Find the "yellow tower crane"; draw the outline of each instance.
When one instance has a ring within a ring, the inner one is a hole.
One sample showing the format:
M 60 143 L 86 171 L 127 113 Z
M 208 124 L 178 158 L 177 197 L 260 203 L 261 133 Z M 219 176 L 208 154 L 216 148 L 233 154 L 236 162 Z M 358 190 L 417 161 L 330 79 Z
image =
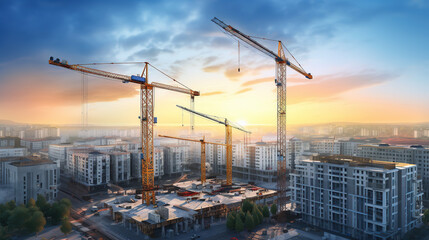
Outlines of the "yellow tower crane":
M 225 134 L 226 156 L 226 185 L 232 185 L 232 128 L 234 128 L 243 132 L 250 134 L 251 132 L 244 129 L 240 126 L 227 120 L 226 118 L 223 118 L 211 115 L 201 113 L 187 108 L 179 105 L 175 105 L 178 107 L 193 114 L 197 115 L 215 122 L 220 124 L 225 125 Z
M 203 185 L 206 181 L 206 166 L 205 168 L 206 162 L 206 154 L 205 150 L 206 148 L 206 144 L 209 144 L 221 146 L 226 146 L 226 144 L 211 142 L 209 142 L 205 141 L 205 138 L 199 140 L 195 139 L 190 139 L 177 137 L 162 135 L 157 135 L 160 137 L 175 139 L 180 140 L 193 142 L 197 142 L 201 143 L 201 182 Z
M 54 59 L 52 56 L 49 61 L 49 64 L 88 74 L 122 81 L 124 83 L 134 83 L 140 85 L 141 103 L 140 115 L 141 133 L 142 153 L 141 157 L 142 177 L 142 204 L 155 204 L 156 201 L 155 196 L 153 154 L 154 150 L 153 137 L 153 126 L 157 121 L 156 117 L 154 117 L 154 98 L 153 89 L 158 88 L 173 91 L 190 95 L 192 97 L 201 95 L 198 91 L 194 91 L 188 88 L 183 88 L 155 82 L 148 83 L 148 68 L 150 64 L 147 61 L 143 70 L 141 76 L 134 75 L 130 76 L 105 71 L 97 69 L 91 68 L 76 64 L 74 65 L 69 65 L 66 60 Z
M 277 89 L 277 187 L 278 195 L 277 200 L 280 210 L 286 210 L 286 199 L 287 201 L 286 192 L 287 187 L 286 180 L 286 149 L 287 145 L 286 134 L 286 70 L 288 66 L 309 79 L 314 78 L 311 74 L 306 72 L 298 62 L 299 67 L 289 61 L 285 54 L 284 49 L 288 50 L 281 41 L 278 41 L 278 51 L 275 53 L 256 41 L 250 36 L 243 33 L 231 26 L 226 24 L 217 18 L 213 18 L 212 21 L 223 29 L 228 34 L 244 42 L 250 46 L 260 51 L 275 60 L 276 64 L 276 77 L 275 82 Z M 291 169 L 294 170 L 295 166 L 294 161 L 291 161 Z M 264 38 L 262 39 L 271 40 Z

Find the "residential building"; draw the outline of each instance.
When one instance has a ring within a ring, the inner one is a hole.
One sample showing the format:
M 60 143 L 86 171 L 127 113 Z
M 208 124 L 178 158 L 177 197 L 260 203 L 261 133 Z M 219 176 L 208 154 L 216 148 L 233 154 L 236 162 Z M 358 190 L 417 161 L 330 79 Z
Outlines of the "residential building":
M 54 144 L 59 144 L 61 143 L 61 139 L 58 137 L 48 137 L 50 138 L 38 139 L 21 139 L 21 146 L 22 146 L 27 148 L 29 152 L 36 152 L 40 150 L 49 148 L 49 145 Z
M 21 157 L 27 155 L 27 150 L 26 148 L 18 147 L 0 147 L 0 158 L 11 157 Z
M 104 187 L 110 182 L 110 158 L 109 154 L 90 149 L 88 150 L 75 150 L 71 151 L 71 160 L 68 167 L 74 181 L 86 186 L 91 190 Z
M 130 153 L 126 152 L 122 152 L 114 151 L 116 152 L 112 152 L 108 153 L 110 157 L 110 179 L 115 183 L 126 181 L 129 181 L 131 178 L 131 166 Z
M 429 200 L 429 148 L 425 148 L 421 145 L 403 146 L 392 146 L 388 144 L 380 144 L 376 145 L 360 145 L 358 148 L 358 156 L 383 161 L 400 162 L 412 164 L 417 164 L 417 174 L 421 177 L 423 182 L 424 198 Z
M 37 199 L 38 194 L 42 195 L 49 201 L 54 201 L 57 197 L 57 190 L 59 178 L 59 170 L 57 165 L 53 162 L 49 160 L 45 160 L 34 158 L 24 157 L 26 158 L 14 158 L 6 164 L 5 163 L 4 180 L 3 184 L 12 188 L 14 193 L 13 199 L 18 204 L 26 204 L 30 198 Z
M 164 156 L 164 173 L 169 175 L 174 174 L 181 174 L 184 169 L 183 167 L 184 163 L 188 162 L 189 158 L 189 145 L 174 144 L 171 144 L 163 146 Z
M 164 152 L 162 148 L 163 147 L 155 147 L 154 150 L 154 176 L 157 177 L 162 177 L 164 174 Z M 130 153 L 131 165 L 131 177 L 135 179 L 137 179 L 141 178 L 141 152 L 132 152 Z
M 0 148 L 3 147 L 20 147 L 20 139 L 16 137 L 0 137 Z
M 383 240 L 388 239 L 400 239 L 408 232 L 421 224 L 422 212 L 422 182 L 417 175 L 417 166 L 413 164 L 378 161 L 367 158 L 336 156 L 319 156 L 309 160 L 304 160 L 296 166 L 296 172 L 291 174 L 291 180 L 292 202 L 294 206 L 294 211 L 301 214 L 304 222 L 322 229 L 353 239 Z

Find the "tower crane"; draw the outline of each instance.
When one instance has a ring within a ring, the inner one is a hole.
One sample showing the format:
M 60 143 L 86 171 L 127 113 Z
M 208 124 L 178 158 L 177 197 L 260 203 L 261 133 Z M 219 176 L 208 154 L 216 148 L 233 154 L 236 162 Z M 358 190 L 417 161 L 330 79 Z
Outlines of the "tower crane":
M 211 20 L 223 29 L 227 33 L 255 48 L 275 60 L 276 64 L 276 75 L 275 84 L 277 88 L 277 186 L 278 196 L 277 200 L 280 210 L 286 210 L 286 191 L 287 187 L 286 180 L 286 148 L 287 144 L 286 137 L 286 72 L 287 66 L 309 79 L 312 79 L 312 75 L 304 70 L 301 66 L 297 66 L 289 61 L 284 52 L 283 48 L 284 46 L 281 41 L 278 41 L 278 48 L 277 53 L 275 53 L 259 43 L 247 35 L 227 24 L 215 17 Z M 291 164 L 292 171 L 294 170 L 295 166 L 294 160 Z
M 149 83 L 148 78 L 148 69 L 149 63 L 145 61 L 145 66 L 140 76 L 134 75 L 129 76 L 127 75 L 109 72 L 79 65 L 69 65 L 67 61 L 58 59 L 51 57 L 49 61 L 49 64 L 60 67 L 66 68 L 71 70 L 89 74 L 122 81 L 124 83 L 134 83 L 140 85 L 141 103 L 140 114 L 141 134 L 142 152 L 141 156 L 142 178 L 142 204 L 155 204 L 155 196 L 153 156 L 154 147 L 153 140 L 153 125 L 157 122 L 157 118 L 154 115 L 154 98 L 153 89 L 158 88 L 186 94 L 190 95 L 191 97 L 201 95 L 198 91 L 180 87 L 173 86 L 166 84 L 154 82 Z
M 175 105 L 178 107 L 193 114 L 197 115 L 225 126 L 225 134 L 226 156 L 226 185 L 232 185 L 232 128 L 234 128 L 243 132 L 250 134 L 251 132 L 242 128 L 242 127 L 236 124 L 229 121 L 228 119 L 210 115 L 201 113 L 187 108 L 179 105 Z
M 209 142 L 205 141 L 205 138 L 199 140 L 193 139 L 182 138 L 178 137 L 162 135 L 157 135 L 160 137 L 175 139 L 180 140 L 188 141 L 193 142 L 197 142 L 201 143 L 201 184 L 204 184 L 206 181 L 206 170 L 205 166 L 206 160 L 206 153 L 205 155 L 206 144 L 209 144 L 221 146 L 226 146 L 226 144 L 211 142 Z

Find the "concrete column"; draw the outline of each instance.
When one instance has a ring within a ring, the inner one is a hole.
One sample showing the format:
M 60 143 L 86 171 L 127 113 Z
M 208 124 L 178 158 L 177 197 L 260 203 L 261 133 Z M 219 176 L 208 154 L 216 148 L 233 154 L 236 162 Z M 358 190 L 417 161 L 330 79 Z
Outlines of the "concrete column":
M 162 233 L 162 237 L 164 240 L 165 236 L 165 226 L 162 226 L 161 235 Z
M 136 224 L 136 233 L 138 236 L 140 231 L 138 225 L 139 224 Z
M 183 232 L 184 232 L 184 226 L 183 228 L 184 224 L 183 222 L 180 222 L 180 231 Z
M 178 224 L 176 221 L 175 226 L 175 235 L 176 235 L 180 234 L 178 232 Z
M 215 217 L 211 216 L 211 220 L 210 223 L 213 224 L 214 220 L 214 218 Z
M 188 221 L 189 220 L 185 219 L 185 232 L 188 232 Z

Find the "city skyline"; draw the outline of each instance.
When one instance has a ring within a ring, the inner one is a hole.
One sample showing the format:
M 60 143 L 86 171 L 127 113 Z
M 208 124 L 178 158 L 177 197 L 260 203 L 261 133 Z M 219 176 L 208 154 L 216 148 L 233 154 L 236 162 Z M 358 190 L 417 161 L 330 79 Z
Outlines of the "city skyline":
M 424 1 L 391 2 L 363 3 L 341 2 L 293 3 L 283 4 L 273 1 L 261 3 L 253 2 L 247 4 L 185 1 L 180 3 L 162 2 L 155 3 L 135 2 L 126 6 L 111 2 L 102 7 L 105 14 L 102 18 L 78 4 L 5 2 L 1 3 L 2 19 L 11 23 L 2 25 L 1 30 L 9 36 L 1 40 L 0 73 L 0 119 L 29 123 L 66 124 L 79 124 L 81 117 L 81 74 L 54 68 L 46 63 L 50 55 L 75 63 L 139 61 L 148 61 L 193 89 L 201 91 L 202 96 L 196 98 L 196 110 L 224 117 L 249 125 L 276 125 L 276 98 L 274 82 L 274 61 L 251 49 L 241 46 L 241 72 L 237 71 L 237 42 L 227 37 L 210 19 L 216 16 L 247 34 L 282 40 L 307 71 L 313 74 L 314 80 L 308 80 L 288 69 L 288 124 L 313 124 L 335 122 L 389 123 L 427 122 L 429 118 L 429 102 L 424 99 L 429 86 L 420 76 L 427 75 L 427 48 L 423 47 L 429 36 L 429 30 L 423 26 L 428 19 L 425 15 L 428 6 Z M 89 125 L 137 125 L 139 107 L 138 92 L 133 86 L 88 76 L 89 90 Z M 189 105 L 188 97 L 160 90 L 156 94 L 155 114 L 159 120 L 159 125 L 181 125 L 182 114 L 175 104 Z M 130 75 L 141 72 L 142 66 L 105 65 L 101 69 Z M 150 68 L 149 80 L 172 84 L 170 80 Z M 263 44 L 276 51 L 276 43 L 260 40 Z M 202 119 L 196 118 L 196 124 L 211 124 Z M 184 113 L 184 123 L 189 122 L 189 115 Z M 101 8 L 96 2 L 91 5 Z

